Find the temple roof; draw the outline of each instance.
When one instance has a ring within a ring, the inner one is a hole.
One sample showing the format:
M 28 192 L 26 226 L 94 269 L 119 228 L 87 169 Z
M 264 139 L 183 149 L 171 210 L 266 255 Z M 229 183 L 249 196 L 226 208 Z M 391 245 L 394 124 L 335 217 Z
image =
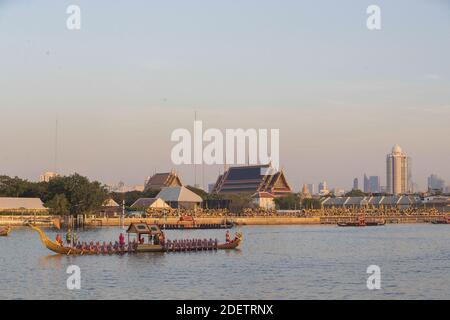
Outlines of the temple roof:
M 219 194 L 232 193 L 249 193 L 254 194 L 258 192 L 266 192 L 276 196 L 279 195 L 291 193 L 292 191 L 284 175 L 283 171 L 276 171 L 269 165 L 255 165 L 253 166 L 249 166 L 231 167 L 222 175 L 218 179 L 213 189 L 213 193 Z
M 158 189 L 160 190 L 165 187 L 169 187 L 182 186 L 181 180 L 180 179 L 175 172 L 171 171 L 173 172 L 161 173 L 157 173 L 152 176 L 148 181 L 145 186 L 145 190 L 154 189 Z

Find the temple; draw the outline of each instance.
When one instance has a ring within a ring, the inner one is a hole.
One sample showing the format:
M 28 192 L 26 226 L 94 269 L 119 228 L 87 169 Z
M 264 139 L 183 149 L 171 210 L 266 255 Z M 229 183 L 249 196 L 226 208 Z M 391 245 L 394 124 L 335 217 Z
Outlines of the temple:
M 288 183 L 283 171 L 277 171 L 268 164 L 266 165 L 243 166 L 237 167 L 231 167 L 223 174 L 219 176 L 213 189 L 212 193 L 219 194 L 246 193 L 252 194 L 259 193 L 267 193 L 272 195 L 275 197 L 282 197 L 293 192 Z
M 144 190 L 146 191 L 151 189 L 160 190 L 166 187 L 181 187 L 182 183 L 179 177 L 174 170 L 170 172 L 166 173 L 157 173 L 155 174 L 147 180 Z

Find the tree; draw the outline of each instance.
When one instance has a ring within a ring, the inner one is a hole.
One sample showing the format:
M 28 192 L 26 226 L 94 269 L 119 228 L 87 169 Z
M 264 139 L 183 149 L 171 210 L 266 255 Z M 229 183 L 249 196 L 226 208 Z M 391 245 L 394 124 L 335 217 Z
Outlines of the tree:
M 311 198 L 306 198 L 302 200 L 302 207 L 305 209 L 321 209 L 322 205 L 321 206 L 321 202 L 319 199 Z
M 244 211 L 244 209 L 249 208 L 254 208 L 255 206 L 253 202 L 250 194 L 242 193 L 244 194 L 231 194 L 226 196 L 226 199 L 231 200 L 229 208 L 231 211 L 239 213 Z
M 1 196 L 10 197 L 19 197 L 23 195 L 29 187 L 29 182 L 25 180 L 23 180 L 17 177 L 12 178 L 7 176 L 0 176 L 0 194 Z
M 346 193 L 345 196 L 348 197 L 363 197 L 367 195 L 362 191 L 358 189 L 354 189 L 351 191 Z
M 114 201 L 121 205 L 124 200 L 125 202 L 125 206 L 130 207 L 134 202 L 140 198 L 152 198 L 156 197 L 160 190 L 156 189 L 149 189 L 143 192 L 134 190 L 135 191 L 131 191 L 122 193 L 118 192 L 114 192 L 110 195 Z
M 54 215 L 59 215 L 64 216 L 69 214 L 70 212 L 69 207 L 69 203 L 64 194 L 57 194 L 49 201 L 44 205 L 50 209 L 50 213 Z
M 300 209 L 301 206 L 299 193 L 298 195 L 297 193 L 293 193 L 283 197 L 274 199 L 277 209 L 284 210 L 293 210 Z
M 109 196 L 107 190 L 103 185 L 96 181 L 91 182 L 89 179 L 78 174 L 73 175 L 64 177 L 57 177 L 47 182 L 42 182 L 36 183 L 21 179 L 17 177 L 0 176 L 0 196 L 9 197 L 36 197 L 41 199 L 51 210 L 57 214 L 67 214 L 67 212 L 74 215 L 98 211 Z
M 46 202 L 52 199 L 57 195 L 63 194 L 67 200 L 70 214 L 74 215 L 90 213 L 94 212 L 100 209 L 109 196 L 106 188 L 96 181 L 90 183 L 89 179 L 78 174 L 74 174 L 66 177 L 58 177 L 50 180 L 48 184 L 48 192 L 46 193 L 44 201 Z
M 189 185 L 185 187 L 199 196 L 204 200 L 206 200 L 208 196 L 208 193 L 203 190 L 199 188 L 197 188 Z

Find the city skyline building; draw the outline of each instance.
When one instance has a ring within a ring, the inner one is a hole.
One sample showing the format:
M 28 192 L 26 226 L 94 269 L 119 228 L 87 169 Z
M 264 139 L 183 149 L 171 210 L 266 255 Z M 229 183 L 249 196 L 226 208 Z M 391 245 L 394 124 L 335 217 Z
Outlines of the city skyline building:
M 446 184 L 445 180 L 441 178 L 437 175 L 436 174 L 432 174 L 428 177 L 427 181 L 428 189 L 429 191 L 436 190 L 443 192 L 444 192 L 446 188 Z
M 46 172 L 41 175 L 40 174 L 39 181 L 42 182 L 49 182 L 50 180 L 55 178 L 59 176 L 58 173 L 54 172 Z
M 381 193 L 380 178 L 379 176 L 372 176 L 368 177 L 365 173 L 364 176 L 364 192 L 367 193 Z
M 318 183 L 318 191 L 320 195 L 325 195 L 329 194 L 329 191 L 327 186 L 327 182 L 325 181 Z
M 411 169 L 410 169 L 408 164 L 411 160 L 403 151 L 401 147 L 397 143 L 392 149 L 391 153 L 387 155 L 386 160 L 386 181 L 387 193 L 396 195 L 408 193 L 412 191 L 410 182 L 412 179 Z
M 316 189 L 315 184 L 307 184 L 307 188 L 308 188 L 310 194 L 312 195 L 316 194 Z
M 359 190 L 359 183 L 358 178 L 354 178 L 353 183 L 353 190 Z

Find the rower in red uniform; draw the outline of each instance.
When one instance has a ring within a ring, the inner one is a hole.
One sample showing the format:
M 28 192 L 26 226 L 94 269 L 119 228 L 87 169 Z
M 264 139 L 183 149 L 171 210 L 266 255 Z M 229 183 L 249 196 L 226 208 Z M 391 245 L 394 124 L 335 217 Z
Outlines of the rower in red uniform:
M 160 235 L 159 236 L 159 244 L 163 246 L 164 246 L 165 238 L 165 236 L 163 232 L 161 231 Z
M 226 233 L 226 241 L 227 243 L 231 242 L 231 240 L 229 230 L 227 230 Z
M 62 246 L 63 244 L 62 243 L 62 239 L 60 234 L 58 233 L 56 236 L 56 241 L 58 244 Z
M 120 233 L 119 238 L 119 244 L 121 248 L 125 246 L 125 241 L 123 233 Z

